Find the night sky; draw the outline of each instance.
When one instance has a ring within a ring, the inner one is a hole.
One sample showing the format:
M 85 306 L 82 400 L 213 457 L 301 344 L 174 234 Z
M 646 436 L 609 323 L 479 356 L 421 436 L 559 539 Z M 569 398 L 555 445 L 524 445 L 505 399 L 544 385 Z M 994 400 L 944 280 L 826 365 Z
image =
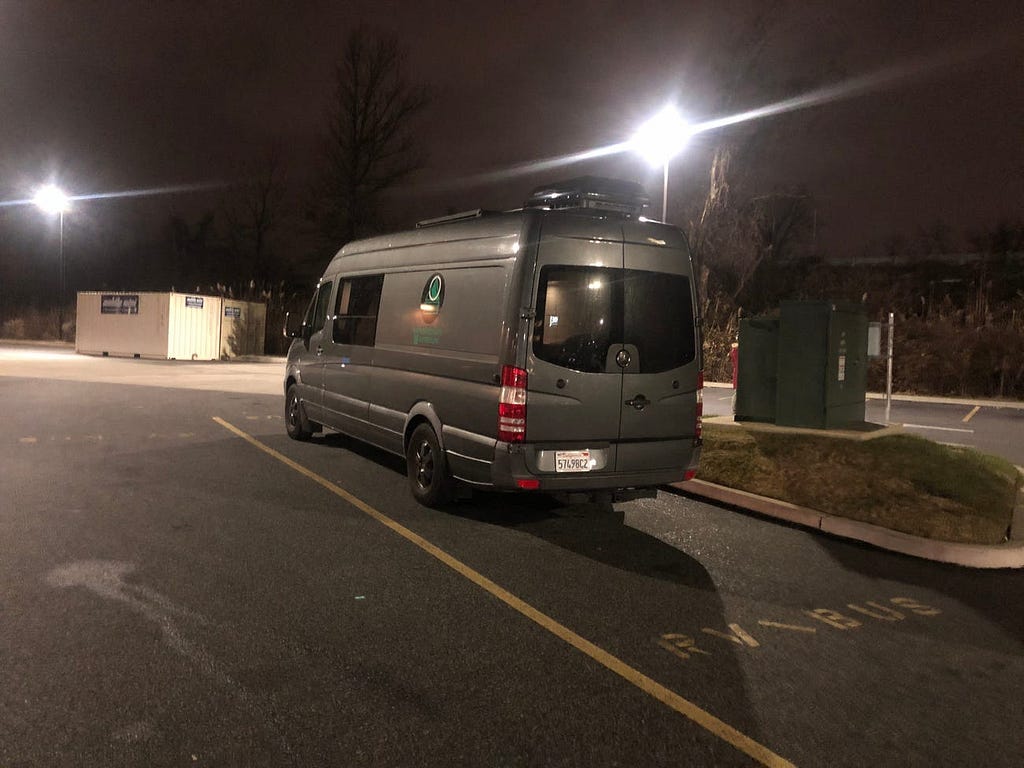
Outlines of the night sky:
M 29 197 L 37 183 L 54 178 L 76 194 L 234 179 L 275 140 L 282 146 L 290 183 L 299 188 L 314 174 L 333 89 L 333 68 L 349 30 L 362 22 L 395 34 L 407 48 L 410 77 L 434 87 L 435 99 L 418 126 L 429 163 L 397 196 L 394 205 L 408 223 L 456 208 L 518 206 L 533 185 L 587 173 L 634 178 L 658 196 L 661 176 L 630 154 L 496 182 L 475 181 L 475 175 L 624 140 L 644 118 L 671 100 L 694 121 L 719 117 L 731 94 L 719 78 L 737 51 L 737 39 L 759 9 L 770 22 L 764 53 L 757 66 L 767 80 L 825 84 L 885 71 L 891 76 L 850 98 L 767 119 L 778 137 L 756 170 L 765 191 L 802 184 L 816 197 L 822 247 L 832 256 L 849 257 L 879 246 L 888 236 L 942 222 L 958 234 L 1021 216 L 1024 199 L 1024 2 L 916 2 L 781 3 L 771 12 L 767 2 L 381 2 L 214 2 L 202 1 L 0 0 L 0 201 Z M 714 133 L 700 135 L 671 167 L 672 211 L 704 190 Z M 119 219 L 130 202 L 80 203 L 91 236 L 102 237 L 105 218 Z M 145 202 L 152 210 L 187 212 L 207 204 L 207 194 L 171 196 Z M 0 238 L 39 212 L 0 208 Z M 745 95 L 733 109 L 757 108 L 770 100 Z

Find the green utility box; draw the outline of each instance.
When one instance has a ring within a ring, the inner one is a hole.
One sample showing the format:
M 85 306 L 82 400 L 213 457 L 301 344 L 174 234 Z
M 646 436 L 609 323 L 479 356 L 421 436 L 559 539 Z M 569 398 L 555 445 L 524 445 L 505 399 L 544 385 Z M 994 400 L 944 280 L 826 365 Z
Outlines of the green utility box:
M 865 414 L 867 359 L 867 317 L 863 305 L 805 301 L 801 302 L 783 302 L 780 307 L 780 325 L 778 355 L 778 374 L 775 422 L 780 425 L 829 429 L 863 423 Z
M 775 422 L 777 394 L 779 318 L 765 316 L 741 318 L 739 328 L 739 346 L 737 384 L 735 408 L 735 421 Z
M 828 429 L 854 426 L 864 422 L 866 389 L 868 323 L 863 305 L 821 301 L 795 301 L 781 303 L 779 317 L 760 316 L 740 319 L 738 371 L 735 416 L 736 421 L 773 422 L 782 426 Z

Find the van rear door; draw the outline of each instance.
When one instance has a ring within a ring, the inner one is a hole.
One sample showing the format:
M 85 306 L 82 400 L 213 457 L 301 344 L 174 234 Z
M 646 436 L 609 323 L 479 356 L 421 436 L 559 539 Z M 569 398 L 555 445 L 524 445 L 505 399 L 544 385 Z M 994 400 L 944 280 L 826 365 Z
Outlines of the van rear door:
M 692 450 L 696 419 L 696 396 L 700 367 L 695 324 L 694 297 L 690 259 L 681 234 L 673 228 L 627 222 L 624 226 L 623 321 L 622 348 L 625 352 L 623 374 L 623 394 L 616 470 L 627 471 L 685 466 Z
M 699 362 L 696 345 L 690 260 L 682 234 L 673 228 L 604 219 L 590 219 L 584 229 L 577 220 L 546 218 L 538 253 L 534 330 L 529 358 L 526 443 L 544 443 L 536 453 L 538 471 L 555 471 L 543 457 L 557 450 L 592 449 L 598 461 L 590 470 L 628 472 L 687 466 L 692 455 Z
M 547 217 L 544 222 L 538 254 L 533 336 L 527 361 L 529 379 L 526 443 L 543 443 L 568 449 L 588 447 L 605 449 L 593 470 L 614 469 L 614 445 L 619 432 L 622 375 L 608 355 L 615 332 L 615 282 L 621 278 L 623 250 L 621 223 L 589 218 L 585 229 L 566 217 Z

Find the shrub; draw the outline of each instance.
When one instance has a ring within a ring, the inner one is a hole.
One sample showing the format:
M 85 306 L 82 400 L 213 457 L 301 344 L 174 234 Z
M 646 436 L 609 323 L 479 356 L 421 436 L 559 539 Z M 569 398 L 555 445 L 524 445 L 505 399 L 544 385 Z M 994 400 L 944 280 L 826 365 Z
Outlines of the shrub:
M 34 307 L 27 307 L 17 314 L 4 321 L 0 333 L 4 338 L 24 340 L 58 340 L 58 312 L 56 308 L 40 310 Z M 65 328 L 64 339 L 73 339 L 75 330 L 74 311 L 65 312 L 64 323 Z

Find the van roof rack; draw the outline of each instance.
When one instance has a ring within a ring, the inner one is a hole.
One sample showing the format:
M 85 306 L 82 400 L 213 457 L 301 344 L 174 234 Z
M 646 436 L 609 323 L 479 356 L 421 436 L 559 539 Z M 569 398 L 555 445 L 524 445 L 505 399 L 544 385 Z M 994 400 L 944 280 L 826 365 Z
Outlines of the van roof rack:
M 484 216 L 489 212 L 479 208 L 473 210 L 455 213 L 443 216 L 423 220 L 416 223 L 416 228 L 422 228 L 477 218 Z
M 538 208 L 550 210 L 579 209 L 592 209 L 609 211 L 638 216 L 650 202 L 650 198 L 642 186 L 635 182 L 596 176 L 584 176 L 535 188 L 524 204 L 524 208 Z

